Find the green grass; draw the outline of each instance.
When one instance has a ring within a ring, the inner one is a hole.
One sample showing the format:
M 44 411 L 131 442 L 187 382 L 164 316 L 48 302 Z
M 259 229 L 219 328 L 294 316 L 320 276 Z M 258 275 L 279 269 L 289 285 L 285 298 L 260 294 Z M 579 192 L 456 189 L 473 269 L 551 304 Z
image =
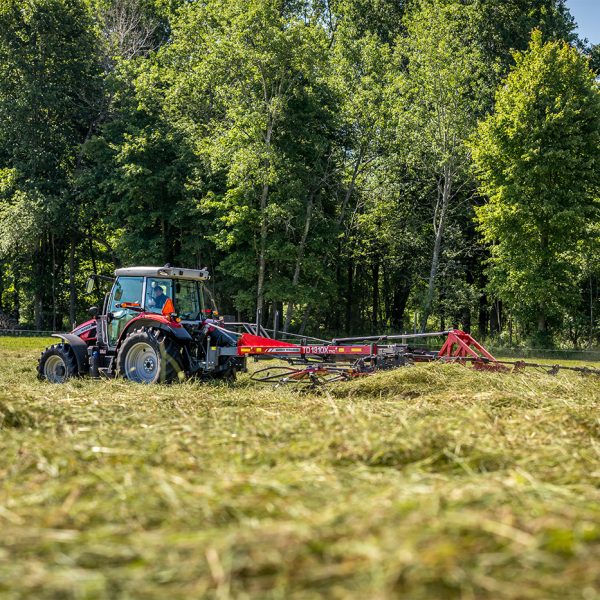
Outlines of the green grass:
M 120 381 L 75 381 L 58 387 L 35 380 L 34 365 L 44 340 L 0 338 L 0 598 L 357 598 L 460 599 L 600 598 L 600 379 L 565 373 L 552 377 L 535 372 L 515 375 L 483 374 L 461 366 L 425 365 L 381 374 L 331 388 L 326 394 L 305 394 L 255 385 L 246 378 L 233 388 L 189 383 L 149 388 Z

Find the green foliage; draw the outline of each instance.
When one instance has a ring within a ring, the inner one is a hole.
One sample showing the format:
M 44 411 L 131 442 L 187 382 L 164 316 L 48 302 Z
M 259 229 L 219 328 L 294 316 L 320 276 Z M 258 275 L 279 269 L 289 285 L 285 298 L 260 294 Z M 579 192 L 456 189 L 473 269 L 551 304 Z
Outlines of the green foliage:
M 259 305 L 266 324 L 279 312 L 282 327 L 322 335 L 404 329 L 417 317 L 422 327 L 479 324 L 479 334 L 498 333 L 514 320 L 520 335 L 527 332 L 534 317 L 514 294 L 502 304 L 487 292 L 486 249 L 472 222 L 474 205 L 485 203 L 485 188 L 475 192 L 470 151 L 465 143 L 478 120 L 494 112 L 494 92 L 514 62 L 510 49 L 525 50 L 532 27 L 539 27 L 545 40 L 564 40 L 595 58 L 595 49 L 584 47 L 573 34 L 574 24 L 563 0 L 331 0 L 272 0 L 187 2 L 167 0 L 0 0 L 0 310 L 39 328 L 61 328 L 84 316 L 86 299 L 77 295 L 88 271 L 108 273 L 118 264 L 167 262 L 210 267 L 221 311 L 253 320 Z M 592 344 L 598 335 L 599 276 L 591 240 L 576 250 L 565 248 L 565 256 L 589 256 L 575 260 L 577 275 L 569 279 L 555 318 L 563 341 Z M 591 213 L 584 218 L 591 239 L 596 217 Z
M 49 197 L 62 194 L 77 157 L 77 145 L 83 141 L 95 113 L 99 87 L 99 70 L 96 32 L 92 15 L 88 12 L 84 3 L 73 0 L 37 0 L 25 3 L 9 0 L 4 0 L 0 5 L 0 154 L 9 166 L 17 170 L 20 180 L 28 187 L 35 187 Z
M 511 51 L 527 49 L 532 29 L 537 28 L 542 32 L 545 40 L 563 40 L 575 45 L 579 42 L 575 33 L 576 25 L 567 7 L 566 0 L 498 0 L 491 2 L 484 0 L 474 0 L 468 3 L 473 6 L 473 16 L 477 22 L 477 35 L 480 45 L 488 60 L 499 65 L 504 74 L 513 63 Z
M 510 303 L 518 313 L 537 315 L 540 330 L 545 331 L 547 318 L 557 317 L 573 304 L 586 256 L 597 252 L 598 195 L 600 147 L 600 92 L 586 60 L 564 42 L 543 42 L 541 32 L 534 32 L 528 51 L 515 55 L 515 66 L 497 93 L 495 113 L 481 123 L 473 142 L 474 157 L 483 192 L 489 196 L 489 202 L 477 210 L 478 219 L 485 241 L 491 245 L 490 284 L 495 293 Z
M 436 177 L 448 166 L 455 177 L 466 162 L 468 153 L 465 142 L 475 127 L 477 117 L 485 112 L 486 96 L 491 91 L 485 84 L 490 68 L 484 61 L 484 55 L 475 38 L 473 7 L 440 0 L 422 0 L 406 19 L 407 35 L 397 46 L 396 66 L 398 75 L 397 84 L 398 128 L 400 140 L 408 149 L 408 159 L 417 169 L 428 170 Z
M 336 40 L 343 29 L 348 27 L 352 29 L 357 39 L 366 38 L 373 36 L 384 44 L 391 44 L 403 28 L 402 20 L 409 2 L 405 0 L 334 0 L 328 3 L 331 11 L 329 25 L 333 30 Z
M 99 110 L 101 91 L 101 77 L 98 35 L 93 16 L 85 3 L 75 0 L 37 0 L 25 3 L 8 0 L 0 2 L 0 164 L 11 171 L 10 189 L 4 184 L 0 208 L 1 252 L 4 257 L 20 266 L 26 283 L 33 296 L 32 315 L 39 327 L 49 318 L 43 307 L 52 304 L 52 324 L 57 325 L 57 298 L 63 283 L 58 281 L 67 248 L 78 227 L 78 208 L 72 179 L 80 158 L 80 147 L 88 135 Z
M 431 192 L 428 201 L 431 207 L 431 259 L 426 291 L 423 293 L 421 327 L 425 331 L 432 310 L 438 283 L 438 273 L 446 245 L 445 232 L 452 220 L 454 207 L 473 187 L 468 171 L 470 156 L 465 142 L 475 128 L 477 116 L 485 112 L 496 65 L 485 62 L 485 55 L 477 39 L 476 5 L 447 2 L 443 0 L 425 0 L 416 3 L 406 19 L 406 37 L 398 44 L 396 62 L 398 75 L 395 84 L 398 142 L 402 149 L 405 161 L 419 180 Z
M 198 205 L 203 214 L 212 216 L 212 226 L 204 233 L 227 257 L 219 263 L 222 271 L 237 289 L 236 307 L 252 313 L 257 294 L 267 300 L 287 299 L 281 277 L 289 279 L 293 266 L 286 262 L 286 256 L 293 259 L 295 244 L 300 238 L 308 197 L 318 195 L 328 151 L 328 90 L 319 86 L 324 71 L 326 42 L 323 30 L 317 24 L 317 14 L 306 13 L 307 6 L 261 1 L 240 6 L 227 2 L 210 2 L 204 5 L 193 4 L 182 9 L 173 25 L 172 45 L 166 46 L 159 57 L 173 83 L 167 97 L 169 119 L 193 140 L 198 155 L 211 171 L 214 184 Z M 260 262 L 264 261 L 264 282 L 255 288 Z M 323 213 L 327 208 L 321 205 L 319 219 L 327 218 Z M 201 37 L 190 32 L 202 30 Z M 295 290 L 301 294 L 309 290 Z
M 183 260 L 182 255 L 195 257 L 200 246 L 187 232 L 189 223 L 199 215 L 191 194 L 195 188 L 199 177 L 199 166 L 187 139 L 167 122 L 161 108 L 147 98 L 144 88 L 147 70 L 146 65 L 125 64 L 116 68 L 111 77 L 113 94 L 112 117 L 85 146 L 85 156 L 88 167 L 80 174 L 79 185 L 96 209 L 94 216 L 120 232 L 116 251 L 123 261 L 130 263 L 172 263 Z

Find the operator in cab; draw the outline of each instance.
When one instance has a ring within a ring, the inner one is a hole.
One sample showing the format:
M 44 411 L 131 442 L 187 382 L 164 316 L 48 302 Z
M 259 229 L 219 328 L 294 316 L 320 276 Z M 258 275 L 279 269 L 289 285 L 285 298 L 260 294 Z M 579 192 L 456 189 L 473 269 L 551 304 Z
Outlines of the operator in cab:
M 167 301 L 168 297 L 164 292 L 163 288 L 159 285 L 155 285 L 152 290 L 152 298 L 150 299 L 149 306 L 163 310 L 162 309 Z

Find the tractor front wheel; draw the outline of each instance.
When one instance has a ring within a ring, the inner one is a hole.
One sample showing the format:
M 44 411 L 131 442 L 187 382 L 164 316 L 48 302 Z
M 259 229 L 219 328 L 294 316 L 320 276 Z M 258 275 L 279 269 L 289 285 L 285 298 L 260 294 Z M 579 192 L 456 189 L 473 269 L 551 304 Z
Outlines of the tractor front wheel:
M 78 375 L 78 371 L 77 362 L 73 351 L 68 344 L 58 344 L 49 347 L 44 350 L 41 355 L 38 364 L 38 378 L 53 383 L 63 383 L 68 379 Z
M 181 359 L 181 349 L 170 337 L 160 330 L 143 328 L 143 329 L 134 331 L 127 335 L 119 350 L 117 360 L 119 374 L 129 380 L 142 384 L 169 383 L 178 378 L 183 371 Z

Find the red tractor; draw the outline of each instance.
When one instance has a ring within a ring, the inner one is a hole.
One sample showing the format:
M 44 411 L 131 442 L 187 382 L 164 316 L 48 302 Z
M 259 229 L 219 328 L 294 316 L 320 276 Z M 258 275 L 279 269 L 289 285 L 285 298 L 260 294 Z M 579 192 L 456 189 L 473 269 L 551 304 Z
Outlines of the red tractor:
M 246 357 L 239 355 L 235 335 L 223 328 L 210 293 L 205 284 L 210 277 L 206 269 L 199 270 L 165 267 L 135 267 L 116 269 L 114 279 L 95 275 L 87 279 L 86 292 L 91 293 L 100 280 L 112 280 L 112 289 L 105 297 L 102 311 L 95 307 L 89 308 L 92 319 L 80 325 L 69 334 L 53 334 L 63 341 L 44 350 L 38 364 L 38 378 L 55 383 L 62 383 L 73 376 L 110 377 L 120 376 L 139 383 L 169 382 L 195 376 L 205 379 L 209 378 L 233 380 L 237 372 L 246 369 Z

